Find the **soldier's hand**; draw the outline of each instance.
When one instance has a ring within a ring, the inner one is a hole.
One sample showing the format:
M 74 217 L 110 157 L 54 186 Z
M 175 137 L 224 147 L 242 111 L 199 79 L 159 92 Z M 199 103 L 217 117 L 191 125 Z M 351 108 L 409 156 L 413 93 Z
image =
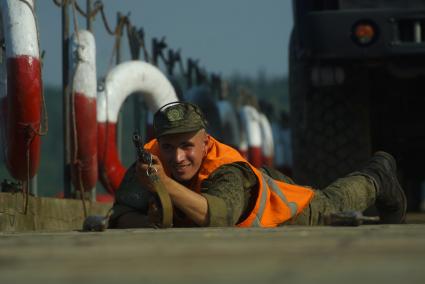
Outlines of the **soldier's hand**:
M 153 175 L 156 175 L 156 177 L 162 179 L 167 177 L 161 162 L 157 156 L 153 155 L 152 156 L 152 163 L 151 165 L 143 163 L 144 162 L 138 161 L 137 160 L 136 169 L 136 176 L 140 183 L 147 187 L 150 191 L 154 192 L 153 185 L 152 180 L 153 182 Z

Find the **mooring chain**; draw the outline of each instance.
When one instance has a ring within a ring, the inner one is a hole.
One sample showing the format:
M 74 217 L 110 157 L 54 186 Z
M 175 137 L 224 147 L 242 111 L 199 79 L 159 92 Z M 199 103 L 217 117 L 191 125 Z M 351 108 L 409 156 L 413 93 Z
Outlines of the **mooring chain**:
M 145 42 L 145 34 L 143 28 L 141 28 L 137 29 L 136 27 L 132 25 L 130 21 L 128 19 L 128 22 L 126 26 L 127 28 L 127 35 L 129 43 L 130 51 L 132 59 L 139 59 L 140 48 L 141 49 L 143 50 L 144 59 L 147 63 L 148 62 L 150 61 L 150 57 L 147 50 Z
M 158 57 L 162 59 L 170 73 L 173 68 L 169 59 L 166 58 L 162 52 L 162 49 L 166 47 L 163 37 L 158 43 L 157 50 L 153 53 L 158 52 L 149 57 L 145 42 L 143 29 L 136 30 L 129 19 L 129 14 L 120 18 L 114 29 L 112 29 L 105 12 L 105 6 L 102 0 L 98 0 L 95 2 L 91 11 L 84 11 L 84 9 L 79 6 L 77 0 L 52 0 L 57 6 L 62 7 L 67 5 L 71 5 L 75 11 L 76 11 L 85 18 L 92 19 L 100 12 L 103 24 L 106 31 L 109 35 L 115 36 L 115 41 L 108 69 L 111 69 L 113 59 L 115 55 L 118 43 L 119 42 L 125 25 L 127 29 L 127 36 L 130 42 L 130 50 L 133 59 L 138 59 L 139 55 L 137 48 L 142 48 L 145 62 L 157 61 Z M 188 76 L 182 61 L 178 50 L 175 61 L 178 61 L 181 73 L 187 78 Z M 205 76 L 200 75 L 198 70 L 198 81 L 206 81 L 199 78 L 204 78 Z M 155 65 L 158 65 L 158 62 L 151 62 Z M 188 82 L 189 86 L 192 80 L 190 78 Z M 191 70 L 190 65 L 186 69 Z
M 125 16 L 119 16 L 118 22 L 113 30 L 105 14 L 105 5 L 101 0 L 97 0 L 94 4 L 92 9 L 88 6 L 86 11 L 79 6 L 77 0 L 53 0 L 54 4 L 60 7 L 71 5 L 73 12 L 74 31 L 76 35 L 79 44 L 78 26 L 76 14 L 78 13 L 87 19 L 93 19 L 100 12 L 104 27 L 107 33 L 115 37 L 115 41 L 110 60 L 108 69 L 111 69 L 113 58 L 119 46 L 123 33 L 124 28 L 127 28 L 127 36 L 130 42 L 132 57 L 139 57 L 139 51 L 142 47 L 145 61 L 149 62 L 152 60 L 157 61 L 160 57 L 167 67 L 169 73 L 172 74 L 176 62 L 178 61 L 181 73 L 185 76 L 188 81 L 188 85 L 192 81 L 193 71 L 195 71 L 197 81 L 206 81 L 205 70 L 200 70 L 196 61 L 188 60 L 188 65 L 186 69 L 180 55 L 180 50 L 176 52 L 170 50 L 168 59 L 164 56 L 163 49 L 167 48 L 164 38 L 155 42 L 155 49 L 150 57 L 145 44 L 145 34 L 142 28 L 137 30 L 132 24 L 129 18 L 129 14 Z M 152 156 L 149 157 L 146 173 L 151 179 L 158 189 L 158 194 L 161 200 L 163 211 L 163 227 L 168 227 L 172 225 L 172 205 L 164 186 L 160 181 L 157 174 L 158 170 L 153 166 Z M 85 205 L 83 195 L 83 187 L 81 179 L 81 161 L 77 161 L 78 148 L 75 148 L 74 157 L 74 163 L 78 170 L 81 197 L 83 201 L 83 208 Z M 71 111 L 74 118 L 72 119 L 73 127 L 73 131 L 76 132 L 75 110 L 74 107 Z M 36 134 L 42 135 L 42 127 L 38 130 L 32 129 Z M 44 111 L 44 120 L 47 130 L 47 112 Z M 82 61 L 77 54 L 77 70 L 79 63 Z M 43 109 L 45 110 L 45 101 L 43 95 Z M 71 96 L 71 102 L 74 106 L 74 98 Z M 74 133 L 75 140 L 78 133 Z M 171 211 L 170 215 L 165 211 Z M 155 66 L 159 63 L 155 61 Z M 71 77 L 74 79 L 75 74 Z M 25 2 L 27 0 L 19 0 Z M 87 215 L 85 207 L 85 215 Z
M 65 4 L 66 4 L 67 0 L 63 0 L 61 1 L 57 0 L 53 0 L 53 2 L 56 6 L 61 7 Z
M 103 8 L 103 4 L 99 5 L 95 5 L 93 9 L 88 13 L 89 11 L 86 12 L 81 8 L 76 0 L 73 0 L 75 4 L 76 9 L 82 16 L 86 18 L 91 19 L 95 18 L 96 14 Z

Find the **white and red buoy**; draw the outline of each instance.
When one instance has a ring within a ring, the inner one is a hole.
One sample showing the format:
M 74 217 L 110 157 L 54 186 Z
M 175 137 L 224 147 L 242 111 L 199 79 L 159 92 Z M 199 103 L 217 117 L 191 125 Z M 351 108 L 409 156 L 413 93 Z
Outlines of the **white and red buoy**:
M 259 168 L 263 165 L 262 152 L 262 136 L 260 122 L 260 116 L 257 110 L 253 106 L 245 105 L 240 108 L 240 115 L 242 128 L 246 136 L 246 140 L 248 144 L 248 151 L 247 155 L 248 157 L 248 161 L 254 166 Z
M 96 103 L 97 91 L 96 62 L 95 58 L 96 54 L 95 40 L 91 32 L 81 29 L 78 33 L 73 35 L 71 42 L 70 57 L 71 57 L 70 80 L 72 88 L 72 101 L 71 107 L 72 111 L 71 122 L 71 148 L 72 162 L 71 173 L 73 185 L 77 191 L 88 191 L 95 187 L 98 177 L 97 152 L 97 132 Z
M 163 73 L 155 66 L 145 62 L 139 61 L 128 61 L 115 66 L 107 75 L 103 89 L 98 93 L 97 104 L 98 138 L 98 156 L 99 174 L 101 182 L 108 191 L 113 194 L 118 188 L 124 176 L 126 170 L 119 159 L 117 150 L 116 139 L 116 125 L 120 108 L 127 97 L 132 94 L 137 92 L 142 94 L 149 110 L 153 113 L 166 104 L 179 101 L 172 85 Z
M 273 164 L 274 154 L 274 144 L 272 128 L 270 123 L 268 119 L 264 113 L 259 113 L 260 122 L 260 126 L 262 139 L 262 164 L 271 167 L 273 167 L 274 163 Z
M 39 53 L 38 33 L 37 31 L 33 0 L 20 1 L 12 0 L 1 0 L 1 10 L 3 32 L 5 40 L 6 54 L 7 92 L 6 139 L 6 164 L 11 175 L 17 180 L 26 180 L 33 177 L 37 172 L 40 161 L 40 148 L 41 142 L 39 134 L 41 122 L 42 104 L 42 91 L 41 68 Z

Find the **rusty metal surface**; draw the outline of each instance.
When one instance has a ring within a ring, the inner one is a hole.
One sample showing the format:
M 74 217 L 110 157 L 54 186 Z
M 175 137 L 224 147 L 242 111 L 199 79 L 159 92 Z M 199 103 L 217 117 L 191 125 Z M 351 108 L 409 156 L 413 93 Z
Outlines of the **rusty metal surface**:
M 290 226 L 273 229 L 247 229 L 225 228 L 193 229 L 165 229 L 109 230 L 97 233 L 63 232 L 53 233 L 0 233 L 0 267 L 1 283 L 104 283 L 285 283 L 403 283 L 425 283 L 425 224 L 409 224 L 407 225 L 373 225 L 354 227 L 302 227 Z

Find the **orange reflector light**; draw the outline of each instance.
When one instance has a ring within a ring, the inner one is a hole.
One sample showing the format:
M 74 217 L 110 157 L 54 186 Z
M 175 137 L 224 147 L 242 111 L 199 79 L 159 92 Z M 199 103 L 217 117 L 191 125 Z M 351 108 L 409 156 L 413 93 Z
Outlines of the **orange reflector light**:
M 369 20 L 364 19 L 366 20 L 361 20 L 357 22 L 352 26 L 351 35 L 352 40 L 359 45 L 363 46 L 367 46 L 372 44 L 377 40 L 379 33 L 377 25 L 376 25 L 373 21 Z
M 369 24 L 361 24 L 357 25 L 354 32 L 356 37 L 358 40 L 358 42 L 362 44 L 366 44 L 370 43 L 373 39 L 375 35 L 375 32 L 373 27 Z

